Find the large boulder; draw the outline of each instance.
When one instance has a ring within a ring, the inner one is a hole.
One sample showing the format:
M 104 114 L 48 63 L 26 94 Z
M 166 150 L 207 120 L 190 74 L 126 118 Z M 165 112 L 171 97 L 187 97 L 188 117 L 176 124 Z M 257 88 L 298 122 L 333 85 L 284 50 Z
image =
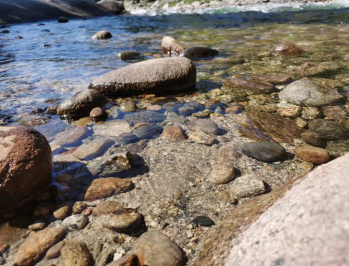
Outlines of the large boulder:
M 82 117 L 89 116 L 91 110 L 96 107 L 103 107 L 107 103 L 107 99 L 98 91 L 94 90 L 83 90 L 83 91 L 66 100 L 59 105 L 57 109 L 57 114 L 62 117 L 73 118 L 78 118 Z
M 51 181 L 51 171 L 52 167 L 51 154 L 51 149 L 47 141 L 43 135 L 37 131 L 31 128 L 20 126 L 8 126 L 0 128 L 0 213 L 3 213 L 13 209 L 26 202 L 34 198 L 40 193 L 47 188 Z
M 308 79 L 300 79 L 302 80 L 295 81 L 290 84 L 283 90 L 279 94 L 280 99 L 285 100 L 293 104 L 301 106 L 308 106 L 319 107 L 323 106 L 332 105 L 342 100 L 343 97 L 339 94 L 337 90 L 324 87 Z
M 196 81 L 196 67 L 188 58 L 165 58 L 153 59 L 133 64 L 107 73 L 94 79 L 88 88 L 98 90 L 105 95 L 126 96 L 148 93 L 165 93 L 179 91 L 195 87 Z

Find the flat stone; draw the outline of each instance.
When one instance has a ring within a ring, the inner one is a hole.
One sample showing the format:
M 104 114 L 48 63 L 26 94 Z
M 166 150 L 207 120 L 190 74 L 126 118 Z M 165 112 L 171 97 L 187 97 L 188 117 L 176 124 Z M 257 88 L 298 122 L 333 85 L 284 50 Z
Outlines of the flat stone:
M 129 133 L 132 131 L 130 125 L 126 121 L 122 120 L 112 120 L 114 121 L 109 121 L 102 124 L 96 124 L 93 126 L 93 130 L 95 135 L 116 137 L 124 133 Z
M 141 266 L 141 265 L 138 258 L 136 254 L 131 253 L 127 253 L 127 254 L 119 259 L 108 264 L 107 266 Z
M 162 135 L 165 138 L 167 138 L 173 141 L 176 141 L 185 140 L 186 138 L 181 127 L 177 125 L 172 125 L 174 126 L 169 126 L 164 128 Z
M 22 245 L 16 255 L 14 262 L 17 265 L 32 265 L 36 263 L 46 251 L 60 240 L 65 236 L 65 232 L 64 228 L 60 227 L 54 228 L 47 228 L 37 233 L 30 235 Z
M 195 132 L 189 135 L 189 140 L 191 140 L 197 143 L 207 145 L 214 145 L 212 144 L 216 141 L 215 140 L 213 137 L 202 132 Z
M 35 231 L 37 231 L 41 230 L 45 228 L 45 222 L 41 221 L 38 221 L 28 226 L 28 229 Z
M 282 116 L 289 117 L 296 117 L 300 115 L 302 110 L 302 107 L 298 106 L 292 106 L 290 107 L 278 108 L 276 112 Z
M 325 119 L 330 120 L 335 120 L 335 121 L 339 120 L 346 119 L 346 118 L 348 114 L 344 109 L 343 107 L 339 106 L 326 106 L 328 107 L 323 107 L 322 109 L 325 116 Z
M 302 118 L 309 120 L 312 120 L 320 117 L 322 114 L 320 109 L 316 107 L 303 107 L 302 114 Z
M 103 215 L 98 218 L 99 222 L 101 222 L 104 226 L 113 230 L 117 232 L 121 232 L 125 233 L 130 232 L 137 229 L 141 224 L 142 220 L 142 215 L 137 212 L 136 210 L 130 209 L 122 209 L 118 211 L 113 215 Z
M 286 150 L 279 144 L 272 142 L 253 142 L 251 143 L 245 143 L 242 147 L 242 152 L 246 155 L 260 161 L 267 162 L 272 162 L 281 161 L 286 159 Z
M 87 224 L 88 222 L 88 220 L 86 216 L 82 214 L 75 214 L 64 219 L 63 221 L 63 225 L 70 231 L 74 231 L 83 229 Z
M 188 127 L 190 130 L 198 132 L 202 132 L 208 135 L 217 135 L 221 134 L 221 130 L 218 127 L 216 123 L 209 119 L 197 119 L 189 124 Z
M 132 143 L 134 143 L 140 141 L 140 140 L 137 136 L 132 133 L 124 133 L 120 134 L 117 138 L 116 136 L 117 142 L 121 145 L 126 145 Z
M 80 241 L 74 240 L 70 240 L 65 243 L 65 244 L 61 250 L 61 259 L 63 266 L 93 266 L 94 262 L 91 254 L 86 244 Z
M 96 33 L 92 36 L 92 40 L 93 39 L 101 40 L 108 39 L 112 38 L 112 34 L 110 32 L 103 30 L 105 31 L 100 31 Z
M 54 144 L 60 145 L 61 147 L 68 146 L 75 146 L 80 144 L 82 139 L 83 139 L 87 136 L 88 132 L 87 128 L 85 127 L 71 127 L 67 128 L 63 131 L 55 135 Z
M 262 194 L 266 192 L 266 189 L 263 180 L 253 175 L 246 175 L 236 178 L 234 181 L 231 185 L 230 188 L 231 193 L 233 197 L 242 198 L 256 196 Z
M 162 133 L 163 132 L 163 128 L 162 127 L 155 124 L 147 124 L 137 128 L 133 131 L 133 134 L 137 136 L 140 139 L 151 139 L 156 137 Z
M 111 178 L 102 178 L 93 180 L 85 195 L 84 200 L 88 201 L 92 201 L 109 197 L 113 195 L 115 195 L 126 192 L 132 189 L 133 188 L 133 184 L 130 180 L 124 179 L 115 178 L 109 177 Z
M 159 123 L 165 120 L 166 118 L 166 116 L 160 113 L 152 111 L 143 111 L 141 112 L 134 113 L 132 114 L 128 114 L 124 116 L 124 119 L 133 126 L 134 125 L 138 123 L 146 122 L 147 123 Z
M 54 212 L 53 211 L 53 215 L 56 219 L 61 220 L 65 219 L 68 215 L 70 211 L 70 207 L 68 206 L 64 206 L 60 208 Z
M 97 138 L 92 141 L 88 143 L 82 145 L 77 148 L 73 153 L 74 156 L 81 160 L 91 160 L 103 154 L 109 148 L 115 143 L 114 141 L 108 138 Z
M 134 112 L 136 110 L 136 106 L 135 102 L 131 101 L 126 101 L 128 102 L 124 102 L 120 104 L 120 109 L 124 112 Z
M 188 119 L 175 113 L 176 112 L 168 112 L 166 119 L 167 121 L 180 124 L 185 124 L 188 120 Z
M 294 153 L 300 157 L 302 159 L 307 162 L 317 164 L 322 164 L 327 162 L 330 160 L 330 156 L 327 150 L 317 147 L 310 146 L 308 145 L 303 145 L 305 146 L 297 147 L 294 151 Z
M 315 119 L 308 124 L 309 130 L 309 131 L 317 133 L 322 139 L 327 140 L 341 140 L 348 139 L 349 137 L 349 133 L 348 129 L 342 126 L 337 124 L 336 122 L 320 119 Z
M 104 201 L 99 203 L 98 203 L 96 207 L 92 209 L 92 212 L 93 216 L 109 215 L 114 214 L 115 214 L 123 208 L 122 204 L 119 203 L 115 201 Z
M 61 253 L 61 250 L 65 243 L 64 241 L 60 241 L 60 242 L 51 247 L 47 252 L 45 258 L 49 260 L 54 259 L 59 257 Z

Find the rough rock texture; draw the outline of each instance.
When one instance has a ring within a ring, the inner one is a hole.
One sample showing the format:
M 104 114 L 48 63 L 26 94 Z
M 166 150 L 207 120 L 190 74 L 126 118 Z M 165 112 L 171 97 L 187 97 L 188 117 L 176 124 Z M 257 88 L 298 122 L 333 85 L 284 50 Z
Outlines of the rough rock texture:
M 25 241 L 16 255 L 15 262 L 16 265 L 31 265 L 38 261 L 41 257 L 46 251 L 60 240 L 65 234 L 65 230 L 61 227 L 57 227 L 55 228 L 47 228 L 39 232 L 29 236 L 27 240 Z
M 77 118 L 87 116 L 89 116 L 91 110 L 96 107 L 103 107 L 107 103 L 107 99 L 99 92 L 95 90 L 83 90 L 83 91 L 66 100 L 59 105 L 57 109 L 57 114 L 61 116 L 68 117 Z
M 185 136 L 181 127 L 177 125 L 173 125 L 171 126 L 165 127 L 163 131 L 162 136 L 169 139 L 173 141 L 178 141 L 187 139 L 186 138 L 186 136 Z
M 90 266 L 94 265 L 94 262 L 91 254 L 88 248 L 85 243 L 79 241 L 73 240 L 69 240 L 71 241 L 67 241 L 63 248 L 62 247 L 61 252 L 62 262 L 63 266 Z
M 321 119 L 315 119 L 309 123 L 309 131 L 314 132 L 319 135 L 320 138 L 326 140 L 341 140 L 348 139 L 349 137 L 349 133 L 348 129 L 332 121 L 325 120 Z
M 182 56 L 191 59 L 212 57 L 218 55 L 219 51 L 211 48 L 203 47 L 189 47 L 184 51 Z
M 109 121 L 102 124 L 96 124 L 93 126 L 93 130 L 96 135 L 105 136 L 110 136 L 115 137 L 120 135 L 124 133 L 128 133 L 132 131 L 131 130 L 130 126 L 126 121 L 122 120 L 112 120 L 114 121 Z
M 41 192 L 46 189 L 51 181 L 51 148 L 44 136 L 34 129 L 18 126 L 0 127 L 0 148 L 1 152 L 0 157 L 0 213 L 13 209 L 25 201 L 28 201 L 36 196 Z
M 331 105 L 340 101 L 343 97 L 334 89 L 330 89 L 316 83 L 308 79 L 300 79 L 302 80 L 295 81 L 290 84 L 283 90 L 279 94 L 280 98 L 294 104 L 301 106 L 308 106 L 319 107 L 324 106 Z
M 88 88 L 98 90 L 106 95 L 111 95 L 122 96 L 156 92 L 161 93 L 177 91 L 193 88 L 196 83 L 196 67 L 188 58 L 174 58 L 165 58 L 153 59 L 137 63 L 112 71 L 94 79 Z
M 288 42 L 284 42 L 276 45 L 272 48 L 272 52 L 277 53 L 283 55 L 298 55 L 304 53 L 304 50 L 298 46 L 292 43 Z
M 163 53 L 165 54 L 178 56 L 184 49 L 184 47 L 177 41 L 173 38 L 169 36 L 165 36 L 162 40 L 161 46 L 162 48 Z
M 252 175 L 246 175 L 235 179 L 230 188 L 232 196 L 235 197 L 240 198 L 256 196 L 262 194 L 266 192 L 265 186 L 263 180 L 256 176 Z
M 169 238 L 165 235 L 157 231 L 148 231 L 141 236 L 134 244 L 132 251 L 137 255 L 142 265 L 157 266 L 179 266 L 184 265 L 184 262 L 182 253 L 178 246 Z
M 226 265 L 242 266 L 249 265 L 315 265 L 319 266 L 338 265 L 346 265 L 349 260 L 349 253 L 347 229 L 349 225 L 349 214 L 347 210 L 349 206 L 347 199 L 349 169 L 349 154 L 348 154 L 327 164 L 320 166 L 286 193 L 284 197 L 271 207 L 248 229 L 239 237 L 240 243 L 235 243 L 230 256 L 226 261 Z
M 209 135 L 219 135 L 221 132 L 216 123 L 209 119 L 197 119 L 189 124 L 188 127 L 190 130 L 198 132 L 202 132 Z

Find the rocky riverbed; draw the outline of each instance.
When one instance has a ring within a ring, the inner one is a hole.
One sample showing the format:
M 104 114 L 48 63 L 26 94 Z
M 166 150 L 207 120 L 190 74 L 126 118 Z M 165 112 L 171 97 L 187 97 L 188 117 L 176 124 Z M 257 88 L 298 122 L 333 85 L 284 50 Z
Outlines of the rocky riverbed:
M 267 15 L 250 13 L 192 16 L 124 17 L 89 20 L 73 20 L 63 24 L 56 22 L 10 26 L 0 35 L 2 68 L 1 81 L 0 143 L 4 151 L 0 157 L 0 265 L 223 265 L 237 236 L 246 229 L 296 182 L 316 168 L 326 169 L 327 163 L 349 152 L 348 87 L 349 26 L 344 22 L 349 10 L 331 11 L 275 13 L 271 20 Z M 23 52 L 25 46 L 31 53 Z M 322 21 L 323 14 L 330 14 Z

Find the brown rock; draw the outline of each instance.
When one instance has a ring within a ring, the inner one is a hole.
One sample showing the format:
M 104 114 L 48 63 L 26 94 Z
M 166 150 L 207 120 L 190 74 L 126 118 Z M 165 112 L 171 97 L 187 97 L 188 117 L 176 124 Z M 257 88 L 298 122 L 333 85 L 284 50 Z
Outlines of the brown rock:
M 93 266 L 94 262 L 91 254 L 88 248 L 85 243 L 79 241 L 73 240 L 71 240 L 66 242 L 66 243 L 61 250 L 61 254 L 62 262 L 63 266 Z
M 302 110 L 302 107 L 298 106 L 291 106 L 293 107 L 289 107 L 279 108 L 277 109 L 277 113 L 281 115 L 281 116 L 290 117 L 295 117 L 299 116 Z
M 41 216 L 46 216 L 50 214 L 51 214 L 52 208 L 53 207 L 52 203 L 44 202 L 42 202 L 38 204 L 35 209 L 33 215 L 40 217 Z
M 173 92 L 193 88 L 196 83 L 196 67 L 189 59 L 182 57 L 170 58 L 152 59 L 132 64 L 122 68 L 112 71 L 94 79 L 92 83 L 89 86 L 90 89 L 96 89 L 105 95 L 124 96 L 148 93 L 163 92 Z
M 97 121 L 104 118 L 105 116 L 105 114 L 102 108 L 98 107 L 94 108 L 93 108 L 90 113 L 90 117 L 94 120 Z
M 136 210 L 132 209 L 121 209 L 114 214 L 116 215 L 106 215 L 100 216 L 98 220 L 106 227 L 111 229 L 117 232 L 130 232 L 135 229 L 136 229 L 141 225 L 142 219 L 142 215 L 137 212 Z
M 103 215 L 114 214 L 123 209 L 122 205 L 120 203 L 113 201 L 105 201 L 98 203 L 96 207 L 92 209 L 93 216 L 98 216 Z
M 149 124 L 150 123 L 144 122 L 138 122 L 140 123 L 136 123 L 133 128 L 136 129 L 142 126 Z
M 138 255 L 136 255 L 132 253 L 129 253 L 127 254 L 121 258 L 107 265 L 108 266 L 141 266 L 141 265 L 137 256 Z
M 51 170 L 52 166 L 51 157 L 51 148 L 45 137 L 35 130 L 30 128 L 19 126 L 0 127 L 0 148 L 1 152 L 0 159 L 0 213 L 6 212 L 17 207 L 23 203 L 31 200 L 42 193 L 48 186 L 51 181 Z
M 226 113 L 239 113 L 243 110 L 245 109 L 243 105 L 236 103 L 231 104 L 229 107 L 228 106 L 225 110 Z
M 178 56 L 184 49 L 184 47 L 178 42 L 173 38 L 169 36 L 165 36 L 162 40 L 161 47 L 162 45 L 162 50 L 164 54 L 168 54 L 170 57 L 171 55 Z
M 81 214 L 87 207 L 86 203 L 82 202 L 83 201 L 80 201 L 76 202 L 73 206 L 72 210 L 73 214 Z
M 41 221 L 38 221 L 28 226 L 28 229 L 35 231 L 38 231 L 44 229 L 45 225 L 45 223 Z
M 46 112 L 46 114 L 54 115 L 57 114 L 57 110 L 58 106 L 51 106 L 47 107 L 47 108 L 45 112 Z
M 169 126 L 164 128 L 162 135 L 163 137 L 168 138 L 173 141 L 177 141 L 184 140 L 186 139 L 180 126 L 176 125 L 172 125 L 174 126 Z
M 213 168 L 208 179 L 211 182 L 215 184 L 224 184 L 228 183 L 234 179 L 235 175 L 235 171 L 234 167 L 231 162 L 224 162 L 226 163 L 218 162 Z
M 300 135 L 304 142 L 312 146 L 324 148 L 326 147 L 326 141 L 320 138 L 320 137 L 317 133 L 308 131 L 300 134 Z
M 344 108 L 343 108 L 340 106 L 326 106 L 328 107 L 323 107 L 322 109 L 325 116 L 325 119 L 330 120 L 337 120 L 346 119 L 347 113 Z
M 70 207 L 68 206 L 64 206 L 60 208 L 53 213 L 53 215 L 56 219 L 61 220 L 65 219 L 68 215 L 70 210 Z
M 320 164 L 328 162 L 330 160 L 330 156 L 328 152 L 324 149 L 316 147 L 305 145 L 304 146 L 298 147 L 294 150 L 294 153 L 304 160 L 304 161 L 316 164 Z
M 61 227 L 57 227 L 53 228 L 47 228 L 37 233 L 30 235 L 26 241 L 22 245 L 17 253 L 14 261 L 16 265 L 31 265 L 37 262 L 40 258 L 47 250 L 64 237 L 66 231 Z
M 200 144 L 209 145 L 209 146 L 213 144 L 215 140 L 214 138 L 209 135 L 206 134 L 202 132 L 195 132 L 191 134 L 190 133 L 189 139 L 195 142 Z
M 162 108 L 162 106 L 158 105 L 150 105 L 149 107 L 148 105 L 146 109 L 150 111 L 160 111 Z
M 298 46 L 292 43 L 288 42 L 284 42 L 276 45 L 272 48 L 272 52 L 277 53 L 283 55 L 299 55 L 303 53 L 305 51 Z
M 59 257 L 61 252 L 61 250 L 65 243 L 64 241 L 60 241 L 60 242 L 51 247 L 47 252 L 45 258 L 51 260 L 49 259 L 54 259 Z
M 93 180 L 85 195 L 84 200 L 89 201 L 93 201 L 98 199 L 102 199 L 131 190 L 133 186 L 133 184 L 130 180 L 110 177 L 111 178 L 102 178 Z

